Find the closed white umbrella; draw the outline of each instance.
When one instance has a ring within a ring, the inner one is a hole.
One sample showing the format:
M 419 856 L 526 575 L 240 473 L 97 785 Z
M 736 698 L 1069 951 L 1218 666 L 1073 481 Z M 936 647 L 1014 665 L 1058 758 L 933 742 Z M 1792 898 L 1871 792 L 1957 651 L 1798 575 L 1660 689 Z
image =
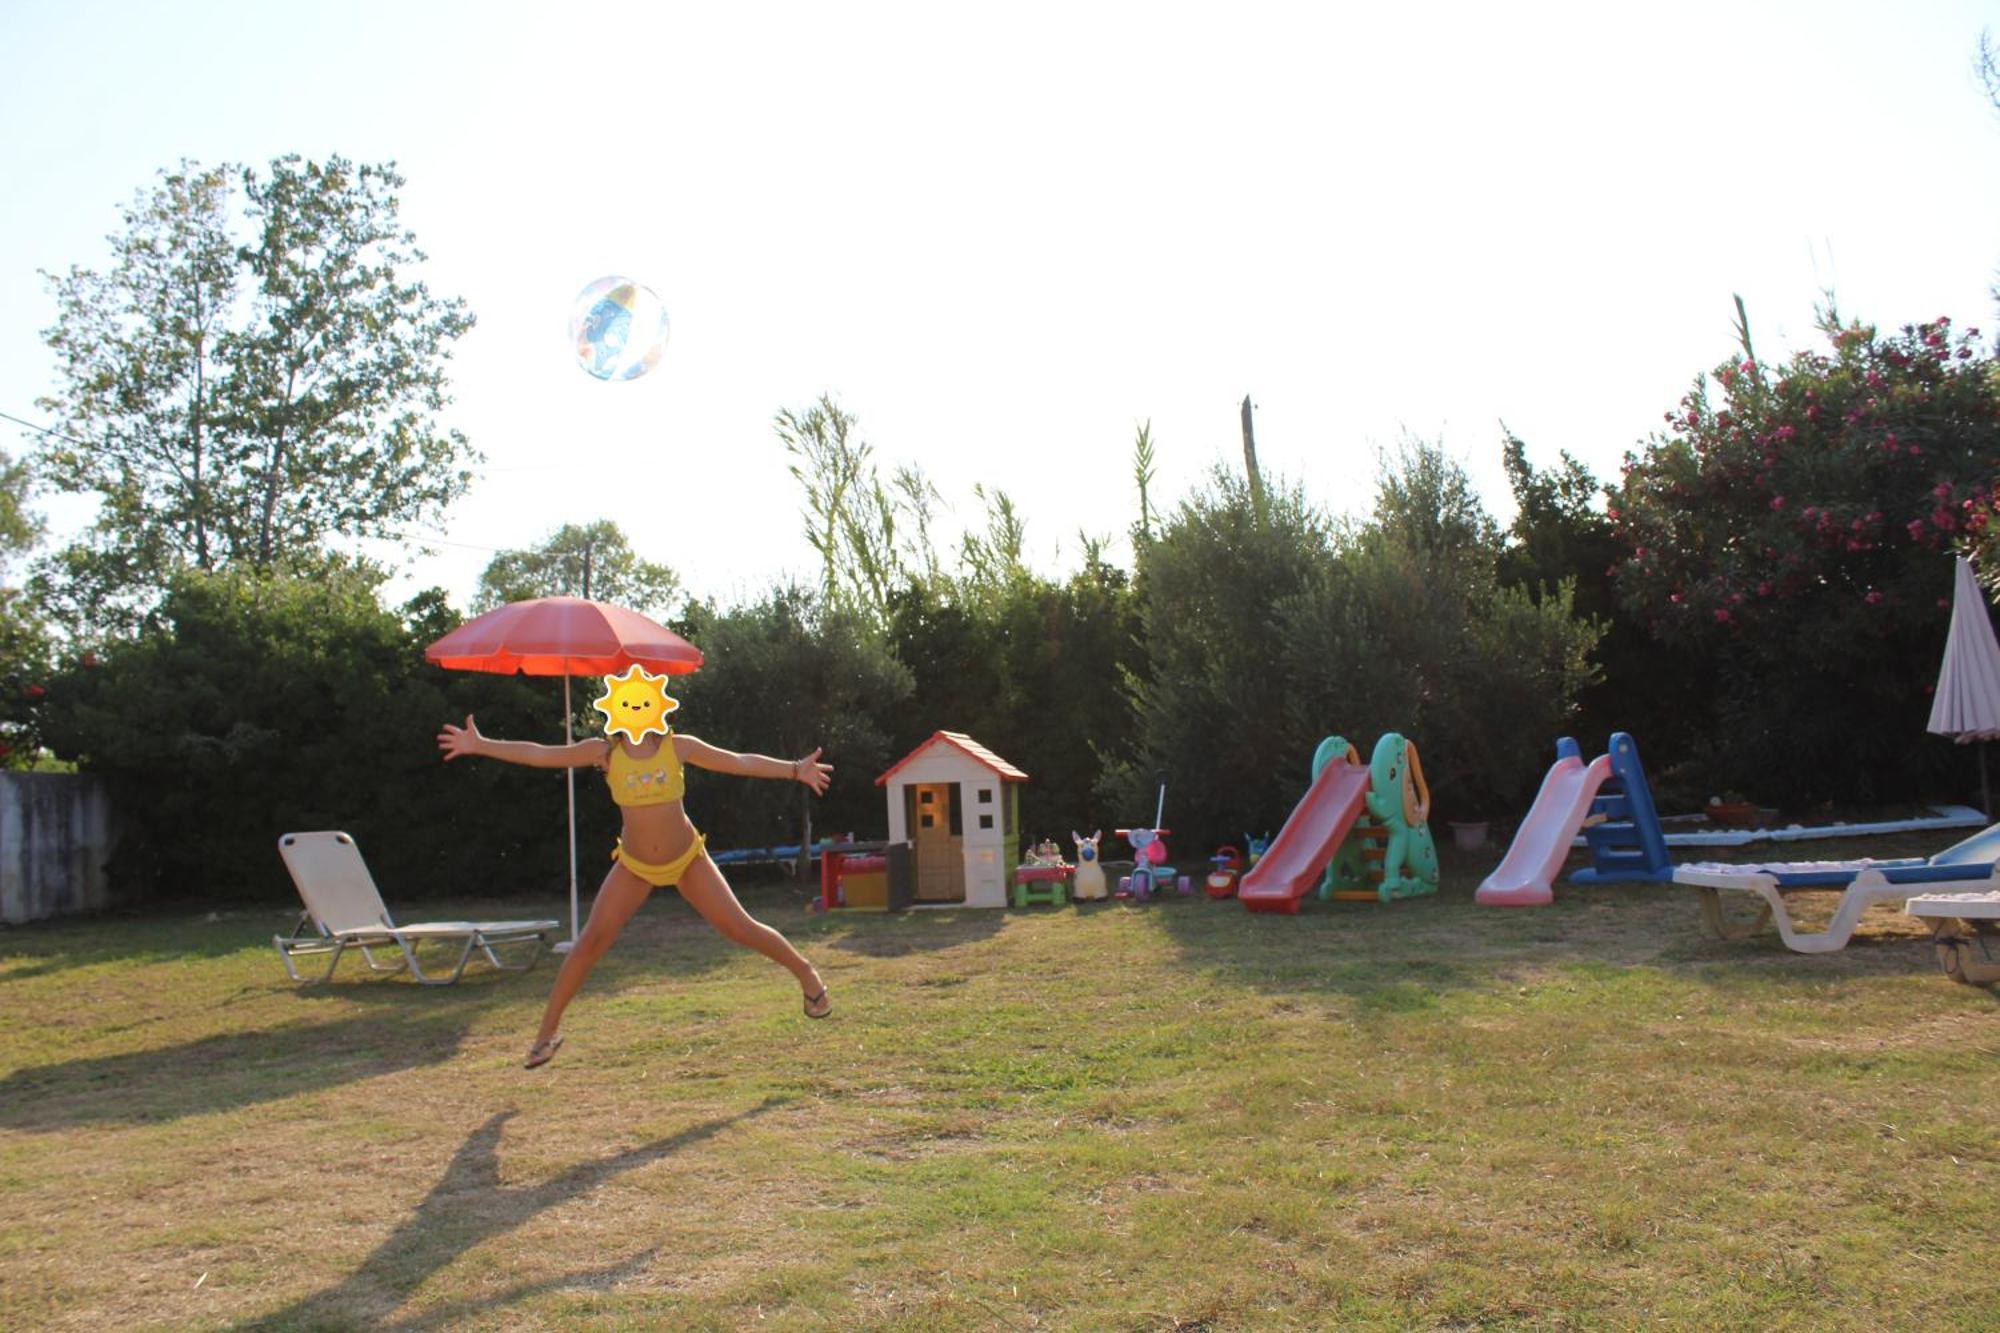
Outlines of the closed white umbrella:
M 1985 595 L 1978 585 L 1971 563 L 1961 556 L 1956 562 L 1954 597 L 1947 639 L 1927 730 L 1963 743 L 1988 741 L 2000 736 L 2000 640 L 1996 640 Z M 1991 812 L 1983 743 L 1980 756 L 1983 810 Z

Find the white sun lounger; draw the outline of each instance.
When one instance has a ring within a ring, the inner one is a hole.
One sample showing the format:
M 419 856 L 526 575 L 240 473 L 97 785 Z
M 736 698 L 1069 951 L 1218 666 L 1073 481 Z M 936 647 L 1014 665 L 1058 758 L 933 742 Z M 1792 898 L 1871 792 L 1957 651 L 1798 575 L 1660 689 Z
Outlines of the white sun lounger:
M 1873 860 L 1747 864 L 1698 863 L 1675 867 L 1674 882 L 1702 889 L 1701 911 L 1712 933 L 1723 939 L 1745 938 L 1759 930 L 1767 918 L 1775 923 L 1787 947 L 1803 953 L 1831 952 L 1845 947 L 1860 916 L 1875 902 L 1901 902 L 1926 893 L 2000 890 L 1995 861 L 1944 861 L 1945 853 L 1930 860 Z M 1840 892 L 1841 898 L 1825 928 L 1813 934 L 1795 929 L 1786 905 L 1785 894 L 1799 891 Z M 1763 899 L 1764 907 L 1754 922 L 1733 925 L 1723 917 L 1719 894 L 1723 889 L 1747 892 Z
M 1905 903 L 1905 912 L 1929 921 L 1941 968 L 1954 980 L 1973 985 L 1993 985 L 2000 980 L 2000 892 L 1963 893 L 1930 893 L 1912 897 Z
M 290 936 L 273 936 L 288 975 L 296 982 L 317 983 L 328 980 L 346 948 L 358 948 L 371 971 L 382 973 L 408 972 L 421 984 L 450 985 L 460 979 L 476 948 L 496 970 L 521 971 L 532 967 L 560 923 L 554 920 L 426 923 L 402 926 L 395 925 L 353 839 L 344 832 L 287 833 L 279 839 L 279 851 L 306 908 Z M 449 974 L 429 975 L 420 964 L 416 946 L 428 942 L 460 945 Z M 294 958 L 326 955 L 326 969 L 315 977 L 300 976 Z M 504 962 L 496 949 L 516 944 L 532 946 L 524 960 Z M 401 955 L 380 961 L 373 950 L 393 947 Z

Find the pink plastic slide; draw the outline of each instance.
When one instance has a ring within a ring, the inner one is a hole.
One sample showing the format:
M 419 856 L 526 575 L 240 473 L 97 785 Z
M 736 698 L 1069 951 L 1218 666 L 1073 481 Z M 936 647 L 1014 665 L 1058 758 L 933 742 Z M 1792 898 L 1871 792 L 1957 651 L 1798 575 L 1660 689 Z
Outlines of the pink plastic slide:
M 1326 764 L 1259 861 L 1240 879 L 1237 894 L 1249 911 L 1297 914 L 1301 897 L 1315 885 L 1363 808 L 1370 781 L 1370 768 L 1342 760 Z
M 1477 904 L 1498 906 L 1546 906 L 1553 901 L 1552 884 L 1585 820 L 1597 791 L 1611 773 L 1611 758 L 1607 753 L 1585 765 L 1579 756 L 1567 755 L 1559 758 L 1546 775 L 1533 804 L 1500 865 L 1482 881 L 1475 894 Z

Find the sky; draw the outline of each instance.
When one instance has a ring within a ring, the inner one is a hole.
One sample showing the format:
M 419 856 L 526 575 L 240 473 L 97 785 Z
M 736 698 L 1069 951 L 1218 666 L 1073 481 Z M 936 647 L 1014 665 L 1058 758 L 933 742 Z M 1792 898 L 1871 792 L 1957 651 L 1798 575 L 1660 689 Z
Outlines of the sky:
M 1766 359 L 1818 345 L 1814 311 L 1831 290 L 1843 314 L 1891 327 L 1948 314 L 1960 325 L 2000 327 L 2000 118 L 1972 71 L 1981 31 L 2000 28 L 2000 3 L 1346 4 L 641 3 L 585 6 L 444 0 L 254 3 L 190 0 L 0 0 L 0 413 L 45 422 L 34 402 L 57 385 L 46 271 L 103 266 L 124 205 L 182 159 L 262 165 L 283 154 L 395 163 L 432 289 L 465 299 L 479 323 L 454 349 L 446 425 L 464 431 L 487 461 L 423 550 L 377 542 L 368 553 L 400 562 L 396 590 L 441 586 L 463 610 L 493 552 L 540 542 L 562 524 L 608 518 L 696 594 L 730 604 L 817 569 L 773 417 L 832 394 L 884 470 L 919 465 L 949 504 L 942 532 L 983 521 L 974 485 L 1006 491 L 1026 521 L 1031 564 L 1052 575 L 1074 569 L 1082 532 L 1129 560 L 1134 435 L 1151 423 L 1155 503 L 1170 506 L 1242 460 L 1238 404 L 1251 397 L 1260 463 L 1336 514 L 1366 511 L 1383 452 L 1414 436 L 1443 445 L 1503 522 L 1513 510 L 1499 463 L 1502 421 L 1546 468 L 1565 450 L 1608 479 L 1700 374 L 1732 355 L 1736 294 Z M 644 282 L 666 301 L 674 332 L 659 368 L 627 384 L 592 380 L 565 345 L 574 296 L 607 274 Z M 57 539 L 89 519 L 88 500 L 41 501 Z M 23 453 L 30 435 L 0 421 L 0 450 Z

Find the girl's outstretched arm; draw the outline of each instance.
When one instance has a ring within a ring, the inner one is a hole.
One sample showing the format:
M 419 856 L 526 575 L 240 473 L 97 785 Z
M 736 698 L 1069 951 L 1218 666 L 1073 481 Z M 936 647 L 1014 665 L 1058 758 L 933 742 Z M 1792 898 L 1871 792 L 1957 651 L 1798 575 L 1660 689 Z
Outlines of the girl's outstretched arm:
M 602 738 L 590 738 L 565 745 L 544 745 L 538 743 L 487 738 L 478 731 L 472 715 L 467 715 L 463 728 L 445 724 L 436 739 L 446 761 L 463 756 L 487 757 L 521 765 L 544 768 L 570 768 L 596 765 L 604 759 L 608 742 Z
M 815 795 L 823 794 L 830 780 L 832 766 L 820 761 L 821 747 L 802 758 L 789 761 L 756 754 L 743 754 L 719 748 L 692 736 L 676 732 L 673 738 L 677 754 L 683 761 L 709 770 L 750 777 L 800 781 L 811 788 Z

